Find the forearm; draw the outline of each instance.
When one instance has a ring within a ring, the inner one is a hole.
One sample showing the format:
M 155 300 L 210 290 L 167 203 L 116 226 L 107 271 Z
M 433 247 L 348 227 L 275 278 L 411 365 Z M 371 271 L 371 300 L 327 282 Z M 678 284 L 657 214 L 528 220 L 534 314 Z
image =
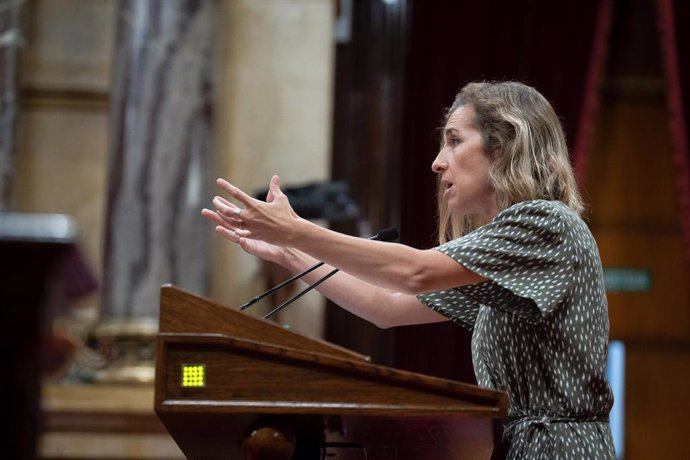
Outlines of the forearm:
M 447 319 L 430 309 L 417 300 L 414 295 L 400 293 L 379 287 L 340 271 L 316 288 L 319 292 L 344 309 L 382 328 L 413 324 L 443 321 Z M 289 249 L 285 267 L 295 273 L 303 271 L 317 263 L 316 259 L 298 250 Z M 301 278 L 309 284 L 313 284 L 332 271 L 333 266 L 325 265 Z
M 469 271 L 464 279 L 457 275 L 463 269 L 454 262 L 449 263 L 448 257 L 432 250 L 419 250 L 400 244 L 378 242 L 337 233 L 318 226 L 301 218 L 297 223 L 291 245 L 314 257 L 338 268 L 356 277 L 381 287 L 409 294 L 415 294 L 445 289 L 475 282 Z
M 435 250 L 420 250 L 399 244 L 378 242 L 350 236 L 328 230 L 299 217 L 289 205 L 287 198 L 279 188 L 278 177 L 274 176 L 271 181 L 270 191 L 265 202 L 254 199 L 222 179 L 218 179 L 218 184 L 246 208 L 241 208 L 219 197 L 213 200 L 218 212 L 218 218 L 227 238 L 240 244 L 246 250 L 251 253 L 251 246 L 247 239 L 266 243 L 272 246 L 298 249 L 357 278 L 380 287 L 408 294 L 428 293 L 484 281 L 482 277 L 470 271 L 447 256 Z

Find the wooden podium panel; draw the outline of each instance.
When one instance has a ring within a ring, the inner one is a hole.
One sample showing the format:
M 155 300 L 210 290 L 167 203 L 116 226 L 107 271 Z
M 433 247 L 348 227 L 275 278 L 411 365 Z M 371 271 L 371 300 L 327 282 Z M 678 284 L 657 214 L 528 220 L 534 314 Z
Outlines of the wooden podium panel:
M 297 459 L 343 458 L 392 459 L 431 459 L 490 458 L 492 446 L 492 424 L 505 416 L 507 397 L 504 393 L 483 389 L 470 385 L 371 364 L 363 356 L 325 342 L 312 339 L 284 329 L 274 323 L 254 318 L 172 287 L 163 287 L 161 291 L 161 312 L 157 351 L 155 411 L 188 458 L 287 458 L 268 453 L 273 447 L 256 447 L 260 435 L 286 440 Z M 195 379 L 184 383 L 184 368 L 197 372 Z M 251 454 L 252 449 L 259 449 L 264 454 Z
M 40 413 L 41 375 L 51 351 L 47 346 L 51 326 L 55 315 L 68 308 L 71 300 L 96 290 L 96 282 L 93 274 L 83 258 L 76 241 L 76 225 L 67 215 L 0 212 L 0 306 L 5 317 L 0 332 L 0 354 L 3 358 L 3 379 L 2 404 L 6 427 L 0 433 L 1 457 L 15 460 L 36 459 L 38 435 L 41 425 Z

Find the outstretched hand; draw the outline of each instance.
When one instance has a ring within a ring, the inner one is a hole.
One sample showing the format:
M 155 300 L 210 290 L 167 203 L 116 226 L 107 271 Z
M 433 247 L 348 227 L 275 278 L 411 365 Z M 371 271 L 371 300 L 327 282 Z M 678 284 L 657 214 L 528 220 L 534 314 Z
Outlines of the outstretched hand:
M 268 261 L 283 264 L 285 259 L 285 248 L 280 247 L 263 241 L 240 237 L 235 232 L 235 222 L 225 220 L 223 216 L 214 211 L 205 208 L 201 212 L 201 214 L 215 224 L 215 231 L 224 238 L 239 245 L 247 253 L 261 258 Z
M 207 209 L 202 209 L 202 215 L 216 224 L 215 230 L 223 237 L 238 244 L 247 252 L 265 259 L 280 263 L 284 253 L 282 247 L 289 246 L 292 239 L 295 225 L 300 219 L 291 207 L 287 197 L 280 189 L 279 176 L 272 176 L 266 202 L 255 199 L 223 179 L 217 179 L 217 185 L 241 205 L 237 205 L 217 195 L 213 200 L 215 211 Z

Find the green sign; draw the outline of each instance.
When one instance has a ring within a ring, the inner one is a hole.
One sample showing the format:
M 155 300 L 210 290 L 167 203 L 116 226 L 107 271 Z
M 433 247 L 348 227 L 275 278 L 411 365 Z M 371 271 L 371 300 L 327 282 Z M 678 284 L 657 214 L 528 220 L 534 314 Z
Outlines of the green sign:
M 603 271 L 605 287 L 608 292 L 646 292 L 651 290 L 652 284 L 652 276 L 650 271 L 645 269 L 617 268 L 604 268 Z

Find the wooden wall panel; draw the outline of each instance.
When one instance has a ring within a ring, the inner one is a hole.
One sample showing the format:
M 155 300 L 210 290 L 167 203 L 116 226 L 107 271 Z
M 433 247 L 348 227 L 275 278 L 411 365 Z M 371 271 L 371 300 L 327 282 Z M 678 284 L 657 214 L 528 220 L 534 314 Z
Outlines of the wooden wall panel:
M 348 183 L 352 196 L 361 208 L 357 222 L 331 222 L 332 229 L 345 233 L 363 236 L 389 226 L 400 228 L 400 168 L 399 153 L 403 136 L 401 122 L 403 110 L 406 66 L 409 1 L 387 2 L 360 0 L 352 3 L 350 12 L 341 9 L 339 20 L 349 25 L 350 35 L 340 37 L 336 48 L 331 179 Z M 383 330 L 331 304 L 326 313 L 326 337 L 329 341 L 371 356 L 374 362 L 395 366 L 397 330 Z
M 596 228 L 596 236 L 605 266 L 612 267 L 638 267 L 650 270 L 652 278 L 652 289 L 647 292 L 608 292 L 611 339 L 628 340 L 680 341 L 690 337 L 690 309 L 687 305 L 688 293 L 687 273 L 683 266 L 683 249 L 678 231 L 647 230 L 643 228 L 619 229 L 606 229 Z
M 645 225 L 654 227 L 671 226 L 680 229 L 677 213 L 679 208 L 674 174 L 673 155 L 666 110 L 663 100 L 663 87 L 658 79 L 632 79 L 628 81 L 613 81 L 613 85 L 633 85 L 629 91 L 652 91 L 645 87 L 653 87 L 654 94 L 609 94 L 600 111 L 585 189 L 592 201 L 592 221 L 601 226 Z
M 690 445 L 688 438 L 687 416 L 690 412 L 690 398 L 688 398 L 688 384 L 690 380 L 690 346 L 657 346 L 645 344 L 628 346 L 626 363 L 628 383 L 626 393 L 626 424 L 625 460 L 663 459 L 668 460 L 685 460 L 690 458 Z
M 599 246 L 604 266 L 650 270 L 652 277 L 652 288 L 645 292 L 608 292 L 612 339 L 623 340 L 626 345 L 625 405 L 625 460 L 661 458 L 668 459 L 690 459 L 686 414 L 690 412 L 690 398 L 687 394 L 687 386 L 690 381 L 690 302 L 688 265 L 684 256 L 672 149 L 660 80 L 633 80 L 626 83 L 619 80 L 611 82 L 617 91 L 607 93 L 601 110 L 590 158 L 590 170 L 585 187 L 586 200 L 590 204 L 589 223 Z
M 663 97 L 636 100 L 624 100 L 612 101 L 603 107 L 590 160 L 591 169 L 585 188 L 588 201 L 591 205 L 590 224 L 599 245 L 604 267 L 619 267 L 651 270 L 652 288 L 647 292 L 609 292 L 609 305 L 612 338 L 631 340 L 677 341 L 690 339 L 690 296 L 688 290 L 688 270 L 684 256 L 677 195 L 674 178 L 673 153 L 670 141 Z

